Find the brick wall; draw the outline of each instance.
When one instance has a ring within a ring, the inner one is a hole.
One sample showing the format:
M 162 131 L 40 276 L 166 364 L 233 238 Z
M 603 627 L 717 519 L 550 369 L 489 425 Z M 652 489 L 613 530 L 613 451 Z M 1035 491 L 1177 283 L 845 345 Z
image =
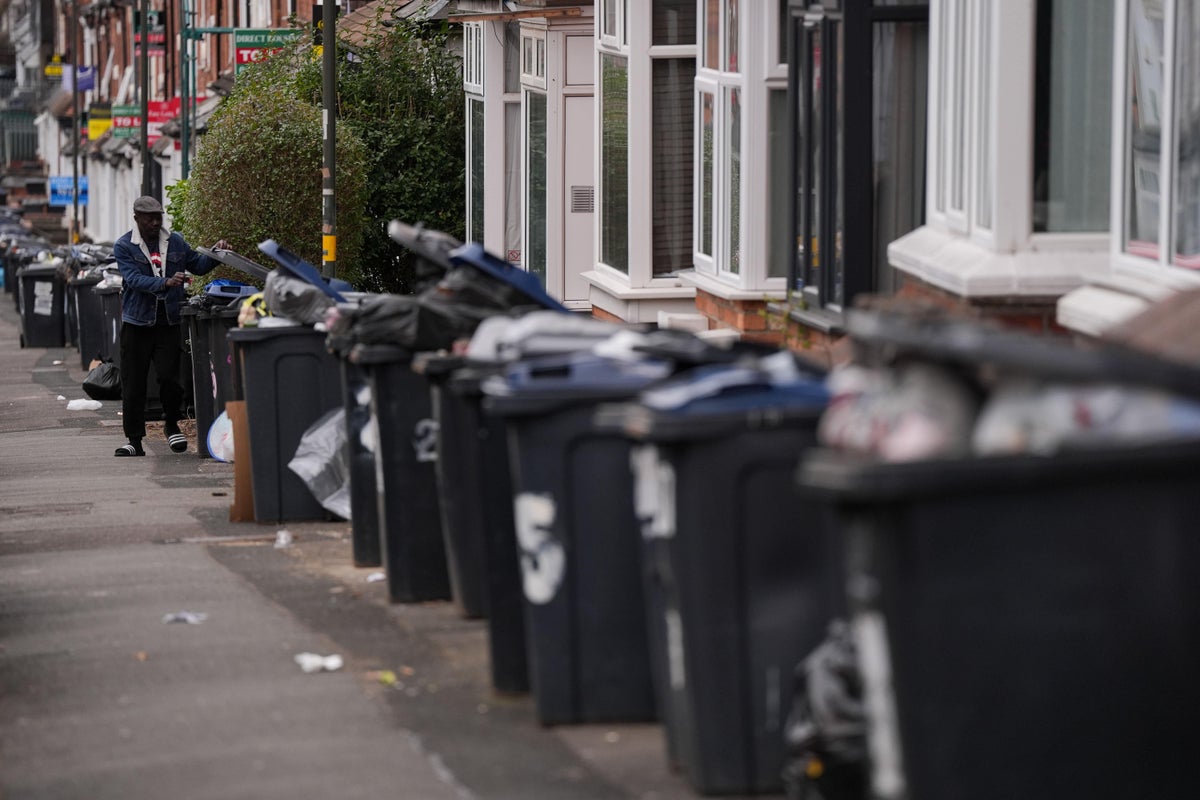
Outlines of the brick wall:
M 896 292 L 896 297 L 931 303 L 971 318 L 988 320 L 1009 327 L 1033 333 L 1068 333 L 1055 322 L 1058 296 L 1037 298 L 1017 297 L 1001 297 L 974 299 L 963 298 L 906 275 L 900 274 L 900 284 Z

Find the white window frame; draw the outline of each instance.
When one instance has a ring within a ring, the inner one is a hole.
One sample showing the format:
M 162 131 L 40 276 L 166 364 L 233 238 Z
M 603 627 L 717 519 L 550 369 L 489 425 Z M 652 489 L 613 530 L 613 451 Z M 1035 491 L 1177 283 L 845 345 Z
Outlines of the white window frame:
M 529 202 L 530 195 L 529 182 L 529 165 L 527 158 L 529 143 L 529 106 L 527 99 L 530 94 L 536 94 L 544 98 L 547 108 L 547 147 L 549 147 L 550 127 L 550 99 L 544 85 L 544 76 L 539 87 L 535 78 L 527 78 L 522 74 L 521 105 L 521 168 L 522 250 L 520 266 L 525 271 L 530 271 L 528 260 L 532 238 L 530 227 Z M 550 255 L 551 234 L 549 230 L 542 230 L 541 237 L 547 263 L 543 267 L 543 276 L 548 284 L 551 270 Z M 550 217 L 549 196 L 549 188 L 547 188 L 547 217 Z M 524 44 L 522 40 L 522 67 L 524 64 Z M 549 163 L 545 168 L 549 176 Z M 545 38 L 541 38 L 544 47 Z
M 1109 233 L 1033 232 L 1033 110 L 1029 97 L 1035 77 L 1036 56 L 1032 33 L 1035 28 L 1036 0 L 1026 3 L 1006 3 L 1002 0 L 931 0 L 930 29 L 930 94 L 928 126 L 931 150 L 927 168 L 927 223 L 964 236 L 984 249 L 1000 252 L 1031 250 L 1049 252 L 1107 250 L 1110 240 Z M 963 139 L 962 164 L 956 166 L 951 144 L 960 133 Z M 952 202 L 956 191 L 961 192 L 961 204 Z
M 463 87 L 466 92 L 482 96 L 484 92 L 483 79 L 483 23 L 475 22 L 465 22 L 463 26 L 464 37 L 463 46 Z
M 750 132 L 764 126 L 755 126 L 757 105 L 751 103 L 743 72 L 734 73 L 705 67 L 703 60 L 705 12 L 702 6 L 698 13 L 697 76 L 695 86 L 695 171 L 693 200 L 694 218 L 693 261 L 696 271 L 733 286 L 744 286 L 751 282 L 747 273 L 745 214 L 749 173 L 748 165 L 746 141 Z M 729 193 L 728 157 L 726 152 L 728 128 L 726 97 L 731 89 L 738 89 L 741 99 L 742 129 L 742 169 L 739 229 L 738 239 L 742 248 L 736 259 L 740 265 L 739 272 L 730 271 L 730 264 L 734 257 L 729 251 L 729 238 L 731 199 Z M 702 93 L 711 93 L 714 98 L 713 129 L 713 216 L 711 220 L 703 220 L 703 112 L 700 98 Z M 723 67 L 728 62 L 728 45 L 726 41 L 726 15 L 728 0 L 721 0 L 718 9 L 718 63 Z M 712 224 L 712 255 L 703 253 L 701 247 L 705 224 Z M 749 9 L 739 4 L 739 39 L 747 39 L 743 32 L 750 28 L 744 21 Z M 738 53 L 745 52 L 745 41 L 739 43 Z
M 523 28 L 521 32 L 520 59 L 520 72 L 522 86 L 546 90 L 546 31 L 532 30 Z M 532 71 L 527 70 L 528 62 L 527 55 L 532 57 Z M 527 41 L 530 49 L 527 53 Z
M 764 74 L 768 81 L 778 82 L 786 89 L 788 73 L 787 51 L 779 52 L 778 46 L 781 27 L 787 24 L 786 11 L 781 14 L 778 4 L 771 0 L 773 6 L 763 15 L 762 24 L 762 32 L 763 40 L 766 44 L 762 53 L 763 67 Z M 770 84 L 768 88 L 779 88 Z
M 481 210 L 486 221 L 488 203 L 486 195 L 475 197 L 474 174 L 472 160 L 475 149 L 475 137 L 481 137 L 484 150 L 484 163 L 479 166 L 486 188 L 487 140 L 485 131 L 475 129 L 473 123 L 472 104 L 477 102 L 483 105 L 484 125 L 486 129 L 487 107 L 483 77 L 484 73 L 484 24 L 477 22 L 468 22 L 463 24 L 463 78 L 466 137 L 465 148 L 466 163 L 465 178 L 465 224 L 467 241 L 484 242 L 487 225 L 485 220 L 482 230 L 474 230 L 473 204 L 477 201 L 482 205 Z
M 628 15 L 628 0 L 599 0 L 600 7 L 596 25 L 598 43 L 613 54 L 617 54 L 617 50 L 628 48 L 629 40 L 627 21 Z M 604 31 L 604 23 L 607 17 L 606 10 L 613 6 L 616 12 L 615 17 L 616 32 L 611 36 Z M 650 6 L 651 0 L 636 0 L 636 2 Z
M 608 284 L 617 284 L 634 289 L 666 289 L 678 287 L 681 281 L 675 276 L 654 276 L 651 254 L 653 249 L 652 190 L 653 166 L 652 158 L 653 60 L 670 58 L 692 58 L 699 65 L 699 45 L 652 45 L 652 0 L 636 0 L 631 11 L 628 0 L 619 0 L 617 29 L 626 32 L 629 40 L 623 43 L 603 34 L 602 17 L 596 22 L 595 65 L 596 75 L 601 76 L 601 56 L 606 54 L 625 58 L 628 72 L 628 132 L 629 140 L 628 169 L 630 185 L 628 196 L 629 273 L 623 272 L 601 261 L 603 213 L 603 174 L 601 166 L 602 87 L 598 76 L 595 92 L 596 141 L 595 154 L 596 195 L 594 272 Z
M 1129 113 L 1128 78 L 1130 0 L 1118 0 L 1115 23 L 1115 40 L 1113 112 L 1113 188 L 1111 204 L 1111 251 L 1115 271 L 1144 277 L 1156 281 L 1176 281 L 1183 285 L 1200 286 L 1200 272 L 1173 264 L 1174 250 L 1176 155 L 1175 85 L 1176 65 L 1176 9 L 1178 0 L 1164 0 L 1163 82 L 1159 166 L 1159 190 L 1158 251 L 1157 259 L 1126 253 L 1126 203 L 1129 190 L 1129 177 L 1126 167 Z

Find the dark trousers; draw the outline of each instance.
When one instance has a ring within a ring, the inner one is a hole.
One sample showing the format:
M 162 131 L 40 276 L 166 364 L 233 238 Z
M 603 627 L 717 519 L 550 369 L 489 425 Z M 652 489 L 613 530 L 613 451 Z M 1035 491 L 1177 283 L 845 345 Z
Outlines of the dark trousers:
M 165 423 L 168 429 L 177 426 L 181 417 L 183 393 L 179 380 L 181 360 L 181 334 L 179 325 L 140 326 L 122 323 L 120 338 L 120 366 L 122 385 L 123 427 L 126 437 L 132 440 L 144 439 L 148 376 L 151 364 L 155 367 Z

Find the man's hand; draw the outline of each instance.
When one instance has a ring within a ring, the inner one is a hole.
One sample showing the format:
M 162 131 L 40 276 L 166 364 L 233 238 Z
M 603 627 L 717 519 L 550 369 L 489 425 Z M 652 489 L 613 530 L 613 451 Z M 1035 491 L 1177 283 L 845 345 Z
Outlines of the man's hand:
M 219 239 L 210 249 L 215 250 L 230 250 L 232 249 L 227 241 L 223 239 Z
M 186 275 L 182 272 L 177 272 L 166 278 L 166 286 L 169 288 L 179 287 L 185 283 Z

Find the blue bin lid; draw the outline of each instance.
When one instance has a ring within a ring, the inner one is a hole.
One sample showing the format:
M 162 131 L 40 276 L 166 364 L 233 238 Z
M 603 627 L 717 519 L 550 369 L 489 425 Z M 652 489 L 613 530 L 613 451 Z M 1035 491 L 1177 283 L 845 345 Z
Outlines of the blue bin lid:
M 311 264 L 269 238 L 258 245 L 259 249 L 279 263 L 281 269 L 290 274 L 313 285 L 336 302 L 346 302 L 345 297 L 336 289 L 328 284 L 317 269 Z
M 491 399 L 491 408 L 499 413 L 509 415 L 535 414 L 578 404 L 633 397 L 649 386 L 671 375 L 672 366 L 669 362 L 654 360 L 627 361 L 608 358 L 584 352 L 577 352 L 530 359 L 511 363 L 502 374 L 485 379 L 482 389 Z
M 637 391 L 668 376 L 672 368 L 668 362 L 651 360 L 627 361 L 617 360 L 582 352 L 514 362 L 506 372 L 505 380 L 510 394 L 532 394 L 570 392 L 592 393 L 597 391 L 612 392 Z
M 471 266 L 484 272 L 491 276 L 512 286 L 524 294 L 534 303 L 548 309 L 570 313 L 568 309 L 545 292 L 539 279 L 535 275 L 512 265 L 487 252 L 481 244 L 473 241 L 451 251 L 449 255 L 450 261 L 455 264 Z
M 758 410 L 766 408 L 821 409 L 827 405 L 830 394 L 823 377 L 802 373 L 780 375 L 753 365 L 713 365 L 691 369 L 681 377 L 644 392 L 638 397 L 641 403 L 656 412 L 667 415 L 718 415 Z

